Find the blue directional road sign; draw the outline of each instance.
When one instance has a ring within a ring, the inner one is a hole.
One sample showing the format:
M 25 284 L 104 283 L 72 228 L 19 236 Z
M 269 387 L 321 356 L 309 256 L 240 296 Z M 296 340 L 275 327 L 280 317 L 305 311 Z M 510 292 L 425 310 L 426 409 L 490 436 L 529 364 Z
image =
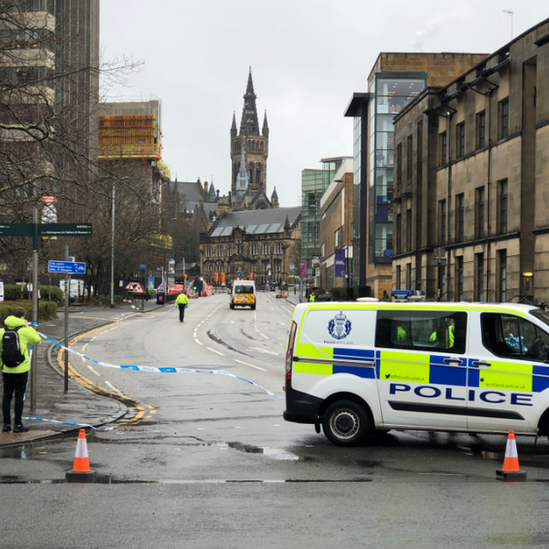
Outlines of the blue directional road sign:
M 83 262 L 54 261 L 52 261 L 51 259 L 48 263 L 48 272 L 52 273 L 75 274 L 85 274 L 86 268 L 86 264 Z

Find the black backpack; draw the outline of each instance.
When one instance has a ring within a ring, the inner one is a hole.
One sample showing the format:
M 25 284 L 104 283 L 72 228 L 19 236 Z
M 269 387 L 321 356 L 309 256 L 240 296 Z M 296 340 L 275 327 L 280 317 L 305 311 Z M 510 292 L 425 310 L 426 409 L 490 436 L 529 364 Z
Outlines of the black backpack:
M 20 347 L 20 344 L 18 330 L 23 326 L 20 326 L 12 330 L 6 329 L 2 337 L 2 349 L 1 358 L 4 366 L 11 368 L 15 368 L 25 361 L 25 357 Z

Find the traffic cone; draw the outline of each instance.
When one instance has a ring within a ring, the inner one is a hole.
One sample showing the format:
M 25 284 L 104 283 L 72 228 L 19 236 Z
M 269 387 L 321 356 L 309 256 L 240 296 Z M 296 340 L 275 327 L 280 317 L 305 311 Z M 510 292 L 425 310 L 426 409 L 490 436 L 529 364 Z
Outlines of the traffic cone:
M 86 438 L 84 429 L 80 429 L 78 437 L 76 450 L 73 467 L 73 471 L 66 472 L 66 481 L 71 482 L 93 482 L 95 479 L 95 473 L 90 470 L 88 455 Z
M 506 447 L 503 468 L 502 470 L 497 470 L 496 474 L 500 480 L 509 481 L 517 481 L 526 479 L 526 472 L 521 472 L 519 466 L 518 454 L 514 431 L 509 431 Z

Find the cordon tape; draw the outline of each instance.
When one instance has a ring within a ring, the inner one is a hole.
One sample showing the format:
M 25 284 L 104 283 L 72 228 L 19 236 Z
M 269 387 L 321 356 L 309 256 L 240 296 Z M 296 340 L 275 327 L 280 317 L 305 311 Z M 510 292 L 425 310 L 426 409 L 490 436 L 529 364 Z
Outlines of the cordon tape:
M 270 396 L 280 399 L 284 398 L 268 390 L 256 383 L 250 380 L 223 370 L 209 370 L 182 368 L 166 367 L 161 368 L 133 365 L 115 365 L 96 360 L 76 351 L 66 347 L 60 343 L 39 332 L 38 333 L 42 338 L 71 353 L 95 364 L 104 367 L 125 370 L 159 373 L 188 373 L 207 374 L 220 375 L 234 378 L 247 383 L 261 390 Z

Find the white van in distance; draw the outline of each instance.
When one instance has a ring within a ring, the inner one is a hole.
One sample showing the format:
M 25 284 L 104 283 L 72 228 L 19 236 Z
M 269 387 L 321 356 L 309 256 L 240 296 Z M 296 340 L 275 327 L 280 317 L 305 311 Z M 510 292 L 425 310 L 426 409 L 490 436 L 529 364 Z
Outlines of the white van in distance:
M 513 429 L 517 434 L 549 435 L 549 315 L 535 306 L 512 304 L 448 303 L 314 303 L 297 305 L 293 315 L 286 354 L 286 407 L 284 418 L 288 421 L 314 424 L 319 433 L 321 425 L 328 439 L 336 445 L 355 445 L 377 430 L 411 429 L 483 433 L 506 433 Z

